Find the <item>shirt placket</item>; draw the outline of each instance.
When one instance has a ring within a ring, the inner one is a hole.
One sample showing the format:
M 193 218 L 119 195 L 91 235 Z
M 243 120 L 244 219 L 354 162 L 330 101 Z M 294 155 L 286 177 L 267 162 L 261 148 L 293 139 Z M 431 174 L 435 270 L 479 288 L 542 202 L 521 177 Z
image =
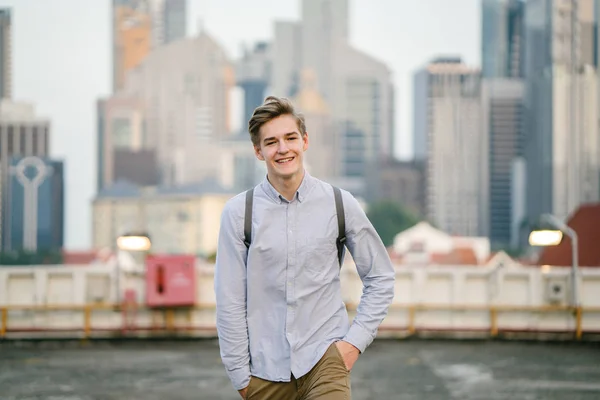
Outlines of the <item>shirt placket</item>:
M 295 296 L 295 287 L 294 283 L 296 258 L 296 246 L 295 213 L 297 202 L 293 201 L 287 204 L 286 209 L 287 254 L 286 283 L 286 299 L 287 307 L 286 330 L 286 335 L 291 348 L 293 349 L 294 326 L 295 308 L 296 303 Z M 292 366 L 293 364 L 293 353 L 292 355 Z

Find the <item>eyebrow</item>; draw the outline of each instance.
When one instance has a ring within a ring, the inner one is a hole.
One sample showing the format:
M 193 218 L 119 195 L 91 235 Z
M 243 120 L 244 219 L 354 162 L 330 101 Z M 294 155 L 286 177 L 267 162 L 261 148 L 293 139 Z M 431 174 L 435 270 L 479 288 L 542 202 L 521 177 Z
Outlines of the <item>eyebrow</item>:
M 284 133 L 284 137 L 289 137 L 294 135 L 298 135 L 299 133 L 295 131 L 291 132 L 289 132 L 285 134 Z M 276 137 L 268 137 L 263 139 L 263 142 L 266 142 L 270 140 L 276 140 Z

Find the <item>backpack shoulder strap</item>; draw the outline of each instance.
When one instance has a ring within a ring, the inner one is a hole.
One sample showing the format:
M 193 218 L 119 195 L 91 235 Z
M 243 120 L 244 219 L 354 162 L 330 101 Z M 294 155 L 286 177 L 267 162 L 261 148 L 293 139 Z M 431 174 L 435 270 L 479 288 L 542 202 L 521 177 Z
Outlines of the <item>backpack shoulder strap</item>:
M 251 243 L 252 221 L 253 198 L 253 194 L 254 188 L 253 188 L 246 191 L 245 213 L 244 222 L 244 242 L 247 248 L 249 248 Z
M 337 215 L 338 227 L 338 236 L 336 240 L 336 244 L 338 252 L 338 260 L 341 268 L 344 258 L 344 248 L 346 240 L 345 229 L 345 218 L 344 209 L 341 190 L 339 188 L 332 185 L 334 192 L 335 202 Z
M 338 252 L 338 259 L 340 266 L 343 264 L 344 254 L 344 248 L 346 240 L 345 229 L 345 217 L 342 196 L 340 189 L 332 185 L 334 193 L 338 225 L 338 236 L 336 240 L 336 245 Z M 249 248 L 251 241 L 252 219 L 253 197 L 253 188 L 246 191 L 245 213 L 244 222 L 244 242 L 247 248 Z

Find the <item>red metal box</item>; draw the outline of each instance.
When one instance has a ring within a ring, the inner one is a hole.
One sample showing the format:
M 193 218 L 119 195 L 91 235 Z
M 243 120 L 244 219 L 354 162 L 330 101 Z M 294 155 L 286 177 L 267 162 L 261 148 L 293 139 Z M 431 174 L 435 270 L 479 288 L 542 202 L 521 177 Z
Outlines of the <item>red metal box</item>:
M 196 292 L 196 284 L 195 261 L 194 256 L 182 255 L 153 255 L 146 258 L 146 303 L 150 307 L 192 306 L 195 304 Z

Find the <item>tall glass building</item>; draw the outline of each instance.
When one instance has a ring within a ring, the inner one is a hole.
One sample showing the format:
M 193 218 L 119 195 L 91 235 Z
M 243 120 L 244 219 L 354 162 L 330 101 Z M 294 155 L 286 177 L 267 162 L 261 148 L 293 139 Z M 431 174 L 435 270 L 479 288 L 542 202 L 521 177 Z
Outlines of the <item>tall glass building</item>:
M 10 211 L 3 221 L 3 249 L 8 250 L 58 250 L 63 247 L 64 233 L 64 181 L 63 162 L 32 156 L 26 157 L 13 157 L 10 163 L 6 197 Z
M 482 38 L 481 42 L 482 50 L 482 78 L 519 78 L 523 76 L 524 46 L 524 23 L 525 3 L 521 0 L 483 0 L 481 26 Z
M 12 98 L 12 34 L 11 11 L 9 8 L 0 9 L 0 98 Z
M 597 66 L 594 65 L 598 50 L 596 19 L 594 15 L 597 0 L 529 0 L 526 4 L 525 34 L 526 44 L 525 74 L 526 78 L 526 123 L 524 143 L 527 167 L 527 212 L 530 225 L 535 224 L 541 214 L 550 213 L 564 219 L 582 204 L 599 201 L 599 173 L 598 86 Z
M 487 206 L 485 217 L 486 233 L 494 248 L 505 248 L 516 240 L 513 236 L 514 228 L 524 217 L 522 210 L 525 196 L 524 190 L 516 186 L 517 179 L 512 174 L 513 166 L 523 156 L 524 96 L 524 58 L 525 3 L 521 0 L 483 0 L 481 4 L 481 45 L 482 73 L 483 81 L 482 100 L 487 157 L 486 175 L 487 187 L 485 191 Z

